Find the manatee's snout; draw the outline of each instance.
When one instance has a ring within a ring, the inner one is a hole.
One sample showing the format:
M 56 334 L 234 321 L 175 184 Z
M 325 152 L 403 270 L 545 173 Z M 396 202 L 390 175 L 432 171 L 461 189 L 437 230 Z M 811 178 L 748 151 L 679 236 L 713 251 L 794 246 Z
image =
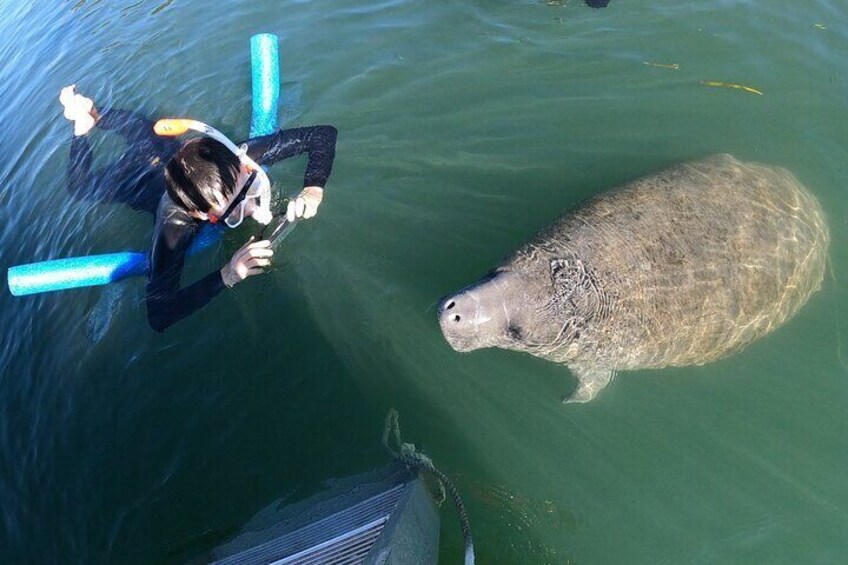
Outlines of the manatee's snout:
M 503 339 L 507 310 L 503 299 L 501 274 L 486 279 L 443 299 L 439 306 L 439 320 L 443 335 L 454 350 L 464 352 L 496 345 Z
M 480 301 L 470 289 L 448 297 L 443 300 L 439 307 L 440 324 L 444 337 L 455 350 L 463 352 L 478 348 L 476 344 L 480 317 L 479 307 Z

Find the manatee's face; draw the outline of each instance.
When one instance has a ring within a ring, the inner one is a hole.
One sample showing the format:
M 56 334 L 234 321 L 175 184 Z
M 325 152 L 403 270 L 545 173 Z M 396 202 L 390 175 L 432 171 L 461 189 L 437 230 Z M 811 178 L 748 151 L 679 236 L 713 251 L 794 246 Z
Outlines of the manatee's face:
M 456 351 L 465 352 L 481 348 L 494 347 L 525 351 L 535 349 L 556 343 L 562 336 L 563 325 L 555 305 L 556 294 L 549 273 L 541 272 L 537 273 L 505 269 L 499 270 L 455 294 L 443 299 L 439 307 L 440 326 L 446 340 Z

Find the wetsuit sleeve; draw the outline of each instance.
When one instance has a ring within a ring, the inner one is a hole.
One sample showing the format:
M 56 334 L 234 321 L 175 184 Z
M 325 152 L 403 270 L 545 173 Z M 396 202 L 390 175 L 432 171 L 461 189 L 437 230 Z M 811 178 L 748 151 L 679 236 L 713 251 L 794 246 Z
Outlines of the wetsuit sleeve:
M 304 186 L 315 186 L 324 187 L 331 172 L 334 158 L 337 135 L 337 128 L 327 125 L 314 126 L 281 130 L 270 135 L 254 138 L 248 141 L 248 154 L 261 165 L 270 165 L 280 160 L 299 155 L 303 153 L 308 153 L 309 159 L 304 177 Z
M 114 191 L 113 182 L 109 182 L 109 167 L 105 167 L 92 172 L 92 152 L 88 136 L 74 136 L 71 145 L 68 166 L 68 189 L 77 199 L 104 202 L 120 200 L 118 193 Z M 134 112 L 110 109 L 103 111 L 95 127 L 112 131 L 125 138 L 128 146 L 133 147 L 154 138 L 153 122 Z
M 225 288 L 220 271 L 215 271 L 184 288 L 180 288 L 180 280 L 185 258 L 186 252 L 197 230 L 197 226 L 173 225 L 165 225 L 157 236 L 151 255 L 151 268 L 146 291 L 147 316 L 149 324 L 154 330 L 161 332 L 173 324 L 204 306 Z
M 115 109 L 107 109 L 102 112 L 101 116 L 96 125 L 98 128 L 116 133 L 124 138 L 128 146 L 132 146 L 158 138 L 153 130 L 154 122 L 139 113 L 125 110 Z
M 109 201 L 110 192 L 107 185 L 103 180 L 105 170 L 92 171 L 92 152 L 87 136 L 75 136 L 72 140 L 68 165 L 68 188 L 72 195 L 81 200 Z

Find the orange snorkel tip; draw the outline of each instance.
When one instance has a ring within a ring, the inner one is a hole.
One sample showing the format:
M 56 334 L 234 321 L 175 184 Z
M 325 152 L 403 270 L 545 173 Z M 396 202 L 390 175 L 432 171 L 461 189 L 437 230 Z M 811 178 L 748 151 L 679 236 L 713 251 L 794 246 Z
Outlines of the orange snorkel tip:
M 164 136 L 168 136 L 172 137 L 181 135 L 187 132 L 191 128 L 192 120 L 184 119 L 159 119 L 154 126 L 154 131 L 157 135 Z

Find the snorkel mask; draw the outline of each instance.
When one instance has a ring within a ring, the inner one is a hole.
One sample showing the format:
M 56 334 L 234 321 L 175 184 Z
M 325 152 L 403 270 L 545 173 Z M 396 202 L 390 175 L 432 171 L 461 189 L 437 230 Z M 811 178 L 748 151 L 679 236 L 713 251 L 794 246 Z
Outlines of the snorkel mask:
M 195 120 L 187 119 L 160 119 L 154 126 L 155 133 L 161 136 L 175 137 L 192 130 L 212 138 L 219 142 L 229 149 L 250 172 L 250 176 L 244 186 L 237 192 L 224 213 L 218 218 L 210 215 L 210 222 L 215 223 L 222 221 L 228 226 L 234 228 L 242 223 L 247 202 L 251 199 L 256 200 L 256 207 L 251 216 L 258 222 L 264 225 L 269 224 L 273 217 L 271 210 L 271 183 L 265 171 L 251 158 L 247 154 L 247 145 L 238 147 L 223 134 L 211 126 Z

